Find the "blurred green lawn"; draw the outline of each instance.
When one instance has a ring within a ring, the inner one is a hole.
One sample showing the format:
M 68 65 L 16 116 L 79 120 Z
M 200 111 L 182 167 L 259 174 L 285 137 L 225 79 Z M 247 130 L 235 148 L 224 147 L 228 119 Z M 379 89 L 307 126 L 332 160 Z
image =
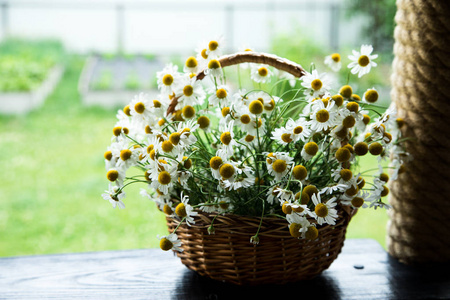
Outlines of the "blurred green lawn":
M 108 182 L 105 177 L 103 154 L 110 141 L 111 129 L 115 122 L 116 111 L 82 107 L 77 90 L 77 83 L 84 61 L 81 57 L 73 56 L 68 59 L 67 70 L 60 84 L 41 109 L 22 117 L 0 117 L 0 256 L 5 256 L 124 249 L 149 248 L 158 247 L 159 242 L 155 235 L 168 233 L 163 214 L 157 210 L 153 203 L 139 195 L 139 186 L 131 186 L 127 191 L 126 210 L 112 209 L 110 203 L 102 199 L 100 195 L 107 187 Z M 347 238 L 374 238 L 384 246 L 385 230 L 387 219 L 386 210 L 370 210 L 359 211 L 349 225 Z M 363 163 L 371 165 L 373 161 Z

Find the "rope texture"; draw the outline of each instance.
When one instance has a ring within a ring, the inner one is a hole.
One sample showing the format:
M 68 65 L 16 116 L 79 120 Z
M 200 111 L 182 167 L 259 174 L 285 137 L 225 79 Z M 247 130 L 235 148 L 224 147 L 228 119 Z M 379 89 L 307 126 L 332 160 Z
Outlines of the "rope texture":
M 397 0 L 397 5 L 394 52 L 393 73 L 391 80 L 393 86 L 391 97 L 397 106 L 399 116 L 405 119 L 404 134 L 415 139 L 406 143 L 406 150 L 415 158 L 406 164 L 407 172 L 400 175 L 397 181 L 391 183 L 391 191 L 390 202 L 393 208 L 389 211 L 390 219 L 388 224 L 387 245 L 389 253 L 404 263 L 450 262 L 450 140 L 450 76 L 450 15 L 450 2 L 438 0 Z

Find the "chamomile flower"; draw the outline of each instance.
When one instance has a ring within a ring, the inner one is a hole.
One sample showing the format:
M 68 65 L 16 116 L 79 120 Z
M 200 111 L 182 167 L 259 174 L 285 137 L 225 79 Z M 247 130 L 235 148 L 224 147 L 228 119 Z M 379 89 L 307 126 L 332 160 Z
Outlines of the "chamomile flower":
M 285 146 L 293 142 L 294 141 L 293 136 L 293 132 L 286 128 L 282 127 L 280 128 L 276 128 L 272 133 L 272 137 L 270 138 L 276 141 L 281 145 Z
M 158 237 L 160 241 L 160 248 L 165 251 L 171 250 L 175 250 L 182 253 L 183 249 L 179 247 L 181 247 L 181 242 L 178 238 L 177 234 L 173 233 L 170 234 L 166 236 L 159 236 L 158 234 Z
M 308 122 L 301 118 L 297 119 L 299 120 L 294 121 L 293 119 L 289 119 L 286 123 L 285 127 L 289 132 L 294 142 L 296 142 L 300 140 L 304 143 L 308 137 L 309 138 L 311 134 L 311 129 L 310 131 Z
M 105 190 L 105 193 L 102 194 L 103 199 L 108 201 L 112 204 L 113 208 L 119 207 L 120 209 L 124 209 L 125 207 L 124 202 L 123 204 L 122 199 L 126 197 L 126 193 L 121 190 L 119 191 L 120 187 L 110 184 L 108 190 Z
M 186 73 L 196 74 L 198 71 L 199 67 L 199 63 L 196 57 L 192 56 L 191 56 L 186 59 L 185 64 L 183 70 Z
M 136 164 L 139 157 L 139 155 L 138 151 L 134 148 L 129 149 L 127 145 L 124 143 L 115 143 L 113 148 L 112 149 L 113 156 L 118 157 L 117 164 L 116 162 L 116 167 L 120 169 L 125 171 L 132 166 Z
M 198 212 L 194 211 L 194 209 L 189 203 L 189 198 L 187 195 L 183 195 L 183 191 L 181 194 L 181 202 L 176 206 L 175 211 L 176 215 L 180 217 L 181 218 L 185 218 L 185 221 L 188 226 L 190 226 L 195 223 L 193 216 L 194 217 L 198 215 Z
M 325 57 L 324 64 L 331 68 L 334 72 L 338 72 L 341 68 L 341 57 L 339 53 L 334 53 Z
M 279 181 L 288 174 L 293 165 L 294 162 L 292 157 L 290 157 L 288 153 L 282 152 L 274 152 L 276 153 L 271 153 L 267 155 L 266 163 L 267 169 L 270 175 L 274 176 L 276 181 Z
M 216 59 L 212 59 L 208 62 L 207 67 L 207 72 L 208 76 L 209 74 L 213 76 L 214 77 L 221 77 L 223 74 L 223 72 L 220 61 Z
M 322 101 L 314 101 L 318 103 L 314 107 L 311 115 L 311 119 L 309 123 L 311 130 L 316 131 L 322 131 L 326 130 L 331 127 L 335 124 L 335 119 L 337 115 L 335 111 L 333 110 L 334 106 L 334 102 L 329 102 L 326 107 Z
M 175 87 L 179 78 L 179 73 L 177 72 L 178 68 L 178 66 L 172 64 L 172 63 L 168 63 L 162 71 L 158 72 L 157 73 L 157 82 L 159 90 L 165 95 L 172 95 L 174 92 Z
M 123 182 L 125 178 L 125 173 L 123 170 L 116 168 L 112 168 L 108 170 L 106 174 L 106 178 L 111 182 L 115 182 L 118 186 L 123 186 Z
M 351 70 L 351 74 L 358 74 L 359 79 L 364 75 L 369 73 L 372 67 L 376 67 L 378 65 L 373 60 L 379 56 L 376 54 L 372 54 L 373 49 L 372 45 L 362 45 L 360 51 L 352 50 L 353 55 L 348 56 L 352 61 L 348 66 Z
M 325 223 L 327 224 L 334 225 L 337 218 L 338 218 L 337 211 L 334 207 L 337 205 L 335 196 L 327 201 L 328 202 L 322 203 L 321 197 L 319 193 L 312 195 L 311 199 L 315 207 L 314 211 L 317 218 L 317 222 L 320 226 L 321 225 Z
M 311 100 L 315 98 L 319 97 L 330 91 L 331 85 L 331 80 L 326 73 L 319 74 L 316 69 L 309 73 L 308 73 L 302 77 L 301 85 L 306 88 L 304 92 L 305 96 L 306 96 L 306 100 Z
M 251 68 L 251 79 L 256 82 L 259 83 L 265 83 L 270 81 L 273 74 L 273 72 L 265 65 L 252 65 Z
M 179 97 L 177 106 L 181 108 L 188 105 L 190 106 L 199 105 L 203 104 L 205 97 L 205 93 L 202 86 L 200 81 L 197 81 L 195 77 L 192 78 L 188 77 L 184 77 L 180 82 L 180 84 L 174 93 Z
M 177 170 L 177 166 L 168 164 L 169 163 L 161 164 L 157 163 L 158 168 L 153 172 L 151 174 L 151 187 L 158 190 L 165 195 L 169 193 L 169 190 L 173 188 L 174 182 L 176 182 L 178 177 Z
M 368 192 L 359 190 L 357 194 L 350 199 L 342 200 L 339 202 L 343 205 L 348 205 L 353 207 L 354 208 L 367 208 L 368 206 L 368 204 L 366 203 L 369 198 L 369 194 Z
M 221 36 L 216 39 L 209 41 L 206 52 L 206 56 L 207 55 L 209 59 L 214 59 L 220 57 L 224 48 L 224 38 Z
M 233 155 L 234 151 L 233 147 L 237 147 L 238 145 L 235 139 L 234 138 L 234 121 L 230 121 L 227 125 L 220 128 L 219 129 L 221 133 L 220 136 L 220 140 L 221 144 L 218 146 L 219 150 L 217 151 L 217 155 L 221 157 L 227 158 Z
M 302 149 L 301 154 L 302 158 L 307 161 L 314 157 L 317 153 L 319 150 L 318 144 L 312 141 L 311 142 L 305 143 L 305 144 Z
M 210 93 L 212 94 L 210 95 L 208 100 L 209 104 L 213 106 L 217 106 L 221 108 L 225 106 L 231 102 L 232 95 L 230 93 L 229 88 L 225 85 L 220 85 L 216 88 L 218 89 L 213 89 Z

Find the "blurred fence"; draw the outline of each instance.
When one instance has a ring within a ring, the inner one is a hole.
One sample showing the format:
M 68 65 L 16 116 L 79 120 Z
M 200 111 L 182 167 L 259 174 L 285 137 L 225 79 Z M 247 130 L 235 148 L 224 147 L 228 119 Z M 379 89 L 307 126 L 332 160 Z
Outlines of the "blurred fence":
M 179 53 L 193 50 L 201 40 L 208 40 L 222 34 L 226 39 L 229 52 L 243 46 L 252 47 L 259 51 L 267 50 L 274 35 L 280 32 L 287 32 L 297 25 L 304 30 L 300 34 L 313 36 L 315 40 L 322 41 L 324 45 L 337 50 L 343 44 L 357 45 L 361 20 L 357 18 L 348 19 L 345 14 L 345 5 L 340 0 L 293 1 L 248 1 L 244 0 L 212 1 L 181 1 L 177 0 L 137 2 L 133 1 L 59 1 L 0 1 L 1 14 L 1 38 L 12 36 L 40 38 L 60 38 L 69 49 L 80 52 L 96 51 L 109 52 L 142 52 L 158 54 Z

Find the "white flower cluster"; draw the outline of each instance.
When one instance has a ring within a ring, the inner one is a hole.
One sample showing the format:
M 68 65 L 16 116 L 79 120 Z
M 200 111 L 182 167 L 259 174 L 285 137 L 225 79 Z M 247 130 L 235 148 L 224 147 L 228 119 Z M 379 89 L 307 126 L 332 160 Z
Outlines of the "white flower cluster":
M 131 183 L 145 183 L 148 189 L 142 189 L 141 194 L 155 201 L 161 211 L 192 226 L 198 213 L 228 213 L 259 216 L 276 215 L 286 219 L 292 236 L 316 240 L 320 226 L 336 224 L 341 206 L 362 207 L 389 207 L 382 199 L 390 192 L 386 186 L 389 176 L 383 170 L 384 160 L 391 157 L 392 165 L 391 180 L 404 171 L 403 163 L 410 158 L 403 149 L 401 131 L 404 121 L 396 115 L 395 107 L 391 107 L 383 113 L 378 113 L 379 107 L 373 104 L 379 96 L 375 88 L 368 89 L 361 99 L 348 84 L 337 89 L 330 77 L 315 70 L 292 82 L 293 78 L 263 65 L 250 64 L 247 75 L 257 84 L 262 84 L 258 90 L 246 90 L 241 87 L 233 93 L 233 85 L 226 82 L 219 60 L 224 45 L 221 38 L 200 46 L 197 55 L 188 58 L 181 73 L 176 66 L 169 64 L 156 75 L 160 94 L 154 99 L 144 94 L 137 95 L 117 116 L 118 120 L 113 129 L 112 143 L 104 154 L 109 188 L 102 196 L 116 207 L 124 208 L 124 188 Z M 371 55 L 371 47 L 362 46 L 361 53 L 359 69 L 352 69 L 352 73 L 363 74 L 376 56 Z M 369 175 L 370 170 L 362 170 L 357 163 L 359 158 L 368 154 L 378 157 L 378 165 L 375 174 Z M 175 234 L 160 238 L 162 250 L 182 250 Z M 291 83 L 288 91 L 270 88 L 270 83 L 277 74 Z M 142 174 L 128 177 L 126 172 L 133 167 L 139 169 Z M 206 74 L 202 81 L 196 76 Z M 374 179 L 366 183 L 370 175 Z

